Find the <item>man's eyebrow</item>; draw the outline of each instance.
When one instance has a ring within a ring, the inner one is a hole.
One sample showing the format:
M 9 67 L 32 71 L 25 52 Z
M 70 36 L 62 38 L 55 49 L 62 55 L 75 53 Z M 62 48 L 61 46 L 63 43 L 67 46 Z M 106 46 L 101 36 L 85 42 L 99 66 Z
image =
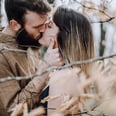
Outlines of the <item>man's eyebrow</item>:
M 45 21 L 44 22 L 44 23 L 34 26 L 31 27 L 36 28 L 43 26 L 45 24 L 49 23 L 49 20 Z
M 36 28 L 43 26 L 45 23 L 42 24 L 34 26 L 31 27 Z

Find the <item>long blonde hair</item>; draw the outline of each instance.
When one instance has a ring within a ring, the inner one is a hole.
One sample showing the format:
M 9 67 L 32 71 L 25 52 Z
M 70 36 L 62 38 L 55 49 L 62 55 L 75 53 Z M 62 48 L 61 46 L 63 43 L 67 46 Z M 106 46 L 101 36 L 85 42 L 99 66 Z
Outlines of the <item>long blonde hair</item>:
M 79 13 L 71 9 L 60 7 L 56 10 L 56 11 L 53 17 L 53 20 L 58 27 L 59 27 L 58 40 L 58 45 L 62 56 L 66 64 L 76 61 L 81 61 L 90 59 L 94 57 L 94 47 L 92 31 L 91 26 L 89 22 L 86 17 Z M 78 65 L 85 73 L 89 64 L 80 64 L 82 65 Z

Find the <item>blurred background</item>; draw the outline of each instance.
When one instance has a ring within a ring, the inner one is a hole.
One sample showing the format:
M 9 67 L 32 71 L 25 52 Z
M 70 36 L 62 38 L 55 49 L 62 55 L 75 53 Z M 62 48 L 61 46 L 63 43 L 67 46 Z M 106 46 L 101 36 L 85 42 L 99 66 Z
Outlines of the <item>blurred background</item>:
M 61 5 L 64 5 L 75 10 L 84 14 L 89 20 L 92 26 L 94 38 L 95 44 L 95 53 L 96 57 L 102 56 L 106 56 L 111 54 L 116 53 L 116 18 L 116 0 L 47 0 L 52 7 L 55 8 L 56 8 Z M 0 26 L 3 27 L 7 24 L 7 21 L 4 10 L 4 0 L 0 0 Z

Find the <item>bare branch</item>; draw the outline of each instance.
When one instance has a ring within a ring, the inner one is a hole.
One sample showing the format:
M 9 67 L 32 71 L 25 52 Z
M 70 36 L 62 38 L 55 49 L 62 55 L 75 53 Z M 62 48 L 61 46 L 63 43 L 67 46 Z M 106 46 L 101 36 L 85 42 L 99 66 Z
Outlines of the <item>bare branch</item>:
M 7 81 L 14 80 L 23 80 L 35 78 L 35 77 L 40 76 L 48 72 L 50 72 L 54 70 L 59 70 L 64 69 L 70 67 L 74 65 L 85 64 L 95 62 L 97 61 L 106 59 L 116 56 L 116 54 L 112 54 L 112 55 L 100 57 L 92 59 L 81 61 L 76 61 L 66 65 L 62 66 L 51 66 L 49 67 L 44 71 L 40 74 L 35 74 L 30 76 L 18 77 L 12 77 L 2 78 L 0 79 L 0 83 Z
M 76 1 L 77 3 L 88 9 L 92 9 L 93 10 L 98 11 L 104 14 L 108 17 L 111 18 L 111 16 L 103 10 L 102 9 L 98 9 L 93 7 L 89 7 L 84 4 L 80 2 Z
M 28 53 L 30 55 L 38 59 L 38 58 L 38 56 L 37 58 L 36 56 L 32 54 L 27 52 L 26 50 L 16 49 L 9 48 L 5 47 L 0 47 L 0 52 L 4 50 L 4 52 L 17 52 Z M 41 60 L 45 62 L 49 67 L 51 65 L 43 59 L 43 58 L 39 57 L 40 59 L 41 58 Z
M 110 17 L 112 18 L 109 18 L 103 21 L 98 21 L 94 22 L 92 21 L 89 23 L 102 23 L 109 22 L 114 19 L 116 18 L 114 17 Z

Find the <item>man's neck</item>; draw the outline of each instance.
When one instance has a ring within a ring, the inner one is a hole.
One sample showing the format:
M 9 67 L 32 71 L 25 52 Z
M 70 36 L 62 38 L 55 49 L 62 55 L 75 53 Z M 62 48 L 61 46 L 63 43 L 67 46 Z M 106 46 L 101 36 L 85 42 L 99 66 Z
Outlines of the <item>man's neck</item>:
M 16 36 L 16 32 L 12 30 L 9 26 L 9 25 L 5 27 L 2 31 L 4 33 L 11 36 L 15 37 Z

